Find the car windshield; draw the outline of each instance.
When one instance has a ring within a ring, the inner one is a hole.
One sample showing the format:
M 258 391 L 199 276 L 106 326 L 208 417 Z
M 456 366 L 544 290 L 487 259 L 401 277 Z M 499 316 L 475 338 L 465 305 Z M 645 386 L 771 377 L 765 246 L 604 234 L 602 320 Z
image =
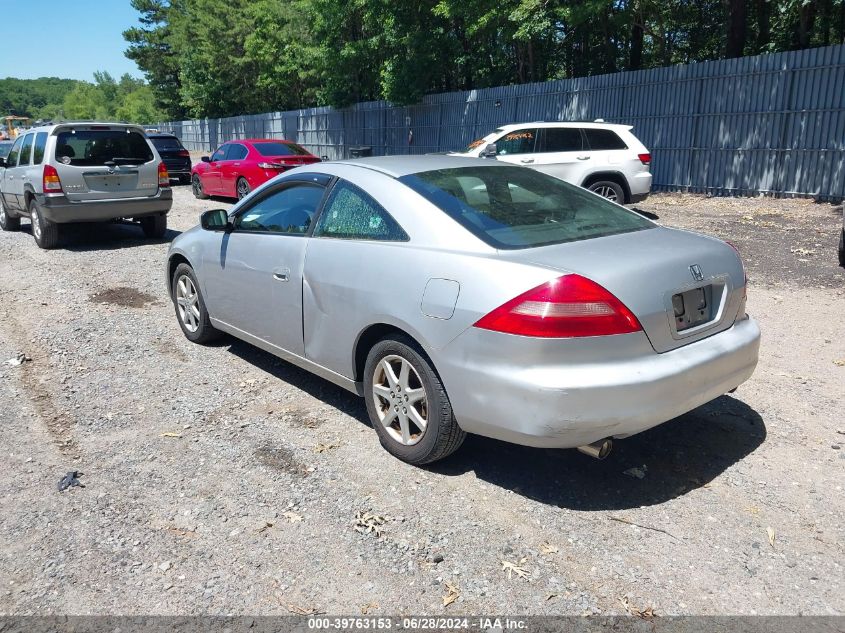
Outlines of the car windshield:
M 309 152 L 300 146 L 293 143 L 269 142 L 263 142 L 259 143 L 254 143 L 254 147 L 261 155 L 266 157 L 277 156 L 300 155 L 309 155 Z
M 498 249 L 517 249 L 535 247 L 600 237 L 652 228 L 654 224 L 636 214 L 583 189 L 542 173 L 522 167 L 500 166 L 475 166 L 429 171 L 403 176 L 399 180 L 434 204 L 486 243 Z
M 178 150 L 182 150 L 183 146 L 177 138 L 173 137 L 151 137 L 151 140 L 158 151 Z
M 463 149 L 460 153 L 468 153 L 479 148 L 487 145 L 489 141 L 486 140 L 491 137 L 504 131 L 500 128 L 491 133 L 484 137 L 477 139 L 473 141 Z
M 137 131 L 122 129 L 112 130 L 69 130 L 60 132 L 57 136 L 55 155 L 57 160 L 64 164 L 79 166 L 99 166 L 109 164 L 142 164 L 153 160 L 153 154 L 145 137 Z

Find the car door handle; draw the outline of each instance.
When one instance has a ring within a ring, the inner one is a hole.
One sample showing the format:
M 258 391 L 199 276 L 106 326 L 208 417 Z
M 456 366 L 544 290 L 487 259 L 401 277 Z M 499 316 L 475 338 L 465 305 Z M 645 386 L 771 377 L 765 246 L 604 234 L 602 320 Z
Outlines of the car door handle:
M 526 164 L 533 163 L 534 161 L 534 159 L 527 158 L 519 160 L 521 163 Z
M 289 281 L 289 274 L 286 272 L 278 271 L 273 273 L 273 277 L 275 281 L 285 282 Z
M 579 156 L 578 155 L 577 160 L 587 160 L 591 157 L 588 155 L 584 155 L 586 156 Z

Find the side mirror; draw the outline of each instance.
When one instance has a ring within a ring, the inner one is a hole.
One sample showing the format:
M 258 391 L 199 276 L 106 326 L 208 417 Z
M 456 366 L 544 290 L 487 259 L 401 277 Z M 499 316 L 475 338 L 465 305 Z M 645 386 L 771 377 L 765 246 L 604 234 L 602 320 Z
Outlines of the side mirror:
M 495 143 L 490 143 L 492 144 L 488 144 L 480 154 L 480 157 L 484 158 L 493 157 L 497 156 L 497 147 Z
M 209 156 L 202 156 L 201 159 L 201 161 L 207 163 L 211 162 Z
M 329 157 L 326 155 L 322 155 L 321 158 L 321 160 L 325 161 L 329 160 Z
M 227 231 L 231 230 L 231 225 L 226 210 L 222 209 L 214 209 L 202 213 L 200 217 L 200 222 L 202 229 L 212 231 Z

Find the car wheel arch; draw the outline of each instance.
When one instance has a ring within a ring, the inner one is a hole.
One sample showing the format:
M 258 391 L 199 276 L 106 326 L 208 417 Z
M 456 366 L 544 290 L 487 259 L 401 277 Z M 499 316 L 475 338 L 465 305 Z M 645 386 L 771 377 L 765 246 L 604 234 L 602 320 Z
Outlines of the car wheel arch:
M 631 192 L 626 177 L 621 172 L 615 171 L 598 171 L 590 174 L 584 179 L 581 185 L 583 188 L 587 188 L 594 183 L 603 180 L 608 180 L 617 183 L 622 187 L 624 194 L 626 203 L 630 201 L 631 197 Z
M 183 263 L 189 266 L 193 270 L 195 270 L 194 266 L 184 254 L 177 252 L 170 256 L 168 263 L 168 271 L 167 280 L 168 294 L 172 295 L 173 290 L 172 286 L 173 276 L 178 266 Z
M 426 348 L 420 341 L 420 336 L 415 336 L 412 329 L 384 322 L 370 324 L 360 332 L 356 340 L 353 350 L 354 381 L 363 381 L 366 362 L 370 351 L 379 341 L 394 335 L 405 337 L 417 345 L 418 351 L 425 355 L 433 368 L 437 370 Z

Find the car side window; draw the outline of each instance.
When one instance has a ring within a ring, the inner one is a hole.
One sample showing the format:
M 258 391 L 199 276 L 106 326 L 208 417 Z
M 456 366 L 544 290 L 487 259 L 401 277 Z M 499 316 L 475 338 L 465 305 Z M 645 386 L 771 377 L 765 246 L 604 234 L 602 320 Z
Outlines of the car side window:
M 46 132 L 40 132 L 36 134 L 32 163 L 35 165 L 39 165 L 43 162 L 48 135 Z
M 226 160 L 240 160 L 246 157 L 248 153 L 248 151 L 246 147 L 240 144 L 231 144 L 229 148 L 227 155 Z
M 15 142 L 12 148 L 9 153 L 7 160 L 7 166 L 12 167 L 16 166 L 17 164 L 20 153 L 21 146 L 23 142 L 23 137 L 19 137 Z
M 24 166 L 30 164 L 32 149 L 34 138 L 34 134 L 27 134 L 24 138 L 20 151 L 18 162 L 18 166 Z
M 388 212 L 364 191 L 348 182 L 340 180 L 330 193 L 313 236 L 350 239 L 389 241 L 407 241 L 409 237 Z
M 525 154 L 534 152 L 537 135 L 537 129 L 521 129 L 512 131 L 507 133 L 496 141 L 497 151 L 497 155 Z
M 221 161 L 226 159 L 226 154 L 229 147 L 228 145 L 223 145 L 214 152 L 211 157 L 210 162 L 214 162 Z
M 325 191 L 323 186 L 307 183 L 297 183 L 264 197 L 236 217 L 234 231 L 284 234 L 305 234 L 309 228 Z
M 584 130 L 590 149 L 598 151 L 603 150 L 622 150 L 627 149 L 627 145 L 622 140 L 614 131 L 605 129 L 594 129 L 588 128 Z
M 541 152 L 562 152 L 581 151 L 583 148 L 583 137 L 580 129 L 576 128 L 547 128 L 543 130 L 543 139 Z

